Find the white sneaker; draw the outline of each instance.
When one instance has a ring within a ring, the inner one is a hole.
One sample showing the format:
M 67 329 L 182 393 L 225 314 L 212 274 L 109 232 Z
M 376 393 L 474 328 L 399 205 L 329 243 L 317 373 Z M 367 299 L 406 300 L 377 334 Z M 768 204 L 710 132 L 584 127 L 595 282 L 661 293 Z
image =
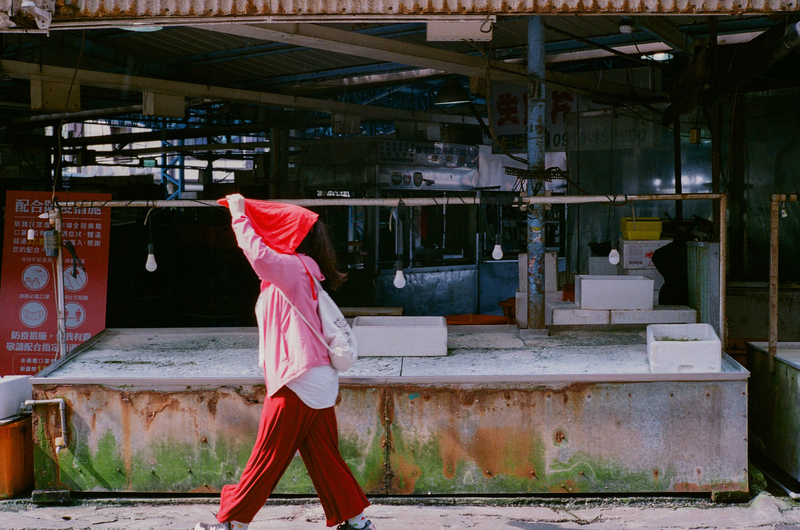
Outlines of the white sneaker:
M 213 524 L 197 523 L 193 530 L 230 530 L 233 528 L 229 522 L 224 523 L 215 523 Z
M 249 524 L 237 522 L 238 521 L 231 521 L 231 522 L 208 524 L 204 523 L 197 523 L 193 530 L 247 530 Z

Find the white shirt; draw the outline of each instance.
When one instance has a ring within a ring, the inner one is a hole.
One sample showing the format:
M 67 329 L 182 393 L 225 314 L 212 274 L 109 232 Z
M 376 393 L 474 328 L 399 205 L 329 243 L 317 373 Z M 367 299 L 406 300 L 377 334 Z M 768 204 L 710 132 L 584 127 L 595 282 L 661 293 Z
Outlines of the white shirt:
M 321 409 L 331 407 L 335 405 L 339 389 L 339 383 L 338 371 L 334 369 L 331 365 L 324 365 L 311 368 L 304 372 L 296 378 L 286 383 L 286 386 L 290 389 L 309 407 L 313 409 Z

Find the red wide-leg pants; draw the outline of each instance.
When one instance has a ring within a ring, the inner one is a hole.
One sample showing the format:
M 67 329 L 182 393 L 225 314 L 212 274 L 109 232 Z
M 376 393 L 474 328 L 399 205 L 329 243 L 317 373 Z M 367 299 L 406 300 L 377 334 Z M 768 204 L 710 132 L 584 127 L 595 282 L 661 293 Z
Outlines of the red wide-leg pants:
M 349 468 L 340 455 L 338 448 L 338 432 L 334 408 L 314 409 L 309 407 L 290 389 L 283 387 L 272 397 L 265 398 L 256 443 L 238 484 L 224 486 L 221 493 L 220 510 L 216 517 L 219 522 L 236 521 L 249 524 L 271 494 L 295 455 L 299 451 L 321 502 L 329 528 L 362 513 L 369 503 Z

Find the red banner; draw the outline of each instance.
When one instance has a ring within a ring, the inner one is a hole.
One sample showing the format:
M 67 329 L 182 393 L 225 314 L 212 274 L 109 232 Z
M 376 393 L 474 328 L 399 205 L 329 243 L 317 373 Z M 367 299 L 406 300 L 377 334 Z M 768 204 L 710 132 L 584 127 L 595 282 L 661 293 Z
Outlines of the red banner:
M 53 362 L 58 352 L 57 335 L 57 316 L 55 282 L 56 260 L 45 255 L 42 232 L 51 228 L 48 219 L 38 217 L 52 209 L 51 192 L 7 191 L 0 295 L 0 375 L 33 375 Z M 63 247 L 65 310 L 67 352 L 105 328 L 110 222 L 110 209 L 64 207 L 62 211 L 62 238 L 64 243 L 71 242 L 80 263 L 76 262 L 67 250 Z M 85 193 L 60 193 L 55 196 L 59 202 L 88 200 L 103 201 L 112 198 L 107 194 Z M 33 230 L 33 240 L 28 239 L 29 229 Z

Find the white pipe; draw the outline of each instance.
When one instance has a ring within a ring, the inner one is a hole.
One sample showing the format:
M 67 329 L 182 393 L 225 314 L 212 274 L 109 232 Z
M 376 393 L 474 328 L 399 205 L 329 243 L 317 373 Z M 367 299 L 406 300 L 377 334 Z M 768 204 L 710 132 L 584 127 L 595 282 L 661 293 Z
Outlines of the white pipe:
M 800 499 L 800 494 L 791 491 L 771 475 L 762 469 L 761 470 L 762 474 L 779 486 L 783 490 L 787 493 L 788 496 L 794 500 Z
M 56 258 L 56 277 L 54 281 L 56 292 L 57 320 L 57 334 L 58 352 L 56 359 L 63 358 L 67 352 L 66 327 L 65 297 L 64 284 L 63 245 L 61 242 L 62 234 L 62 217 L 60 209 L 54 209 L 50 214 L 51 222 L 58 233 L 59 244 Z
M 66 422 L 66 404 L 64 398 L 53 398 L 55 399 L 33 400 L 27 400 L 22 404 L 26 407 L 31 407 L 35 405 L 54 404 L 58 404 L 60 413 L 61 425 L 61 436 L 55 439 L 56 453 L 58 453 L 63 449 L 67 449 Z
M 401 203 L 406 206 L 426 206 L 490 204 L 496 204 L 498 199 L 487 197 L 451 197 L 370 198 L 336 198 L 314 199 L 271 199 L 272 202 L 288 203 L 306 207 L 343 206 L 365 206 L 396 207 Z M 694 200 L 707 200 L 722 199 L 725 194 L 654 194 L 652 195 L 574 195 L 552 196 L 520 196 L 514 198 L 514 203 L 533 204 L 575 204 L 598 203 L 624 204 L 629 201 Z M 63 201 L 61 207 L 90 208 L 115 207 L 163 208 L 220 207 L 216 200 L 182 200 L 120 200 L 98 201 Z

